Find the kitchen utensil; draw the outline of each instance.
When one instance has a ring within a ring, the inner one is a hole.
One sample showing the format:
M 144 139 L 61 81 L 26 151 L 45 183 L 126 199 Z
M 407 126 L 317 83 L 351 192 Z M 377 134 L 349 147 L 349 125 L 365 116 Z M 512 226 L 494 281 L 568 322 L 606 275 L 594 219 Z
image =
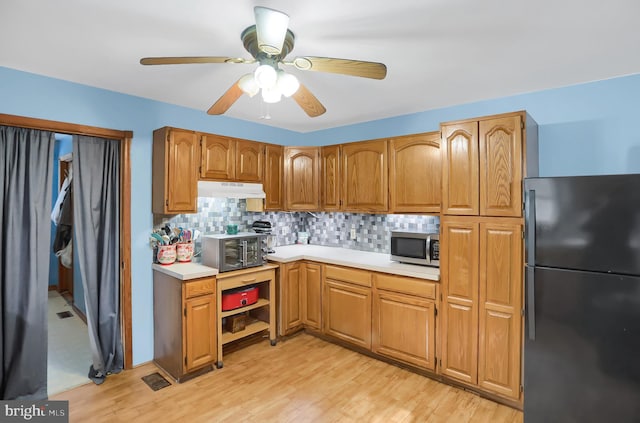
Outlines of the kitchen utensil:
M 238 226 L 235 224 L 228 224 L 226 228 L 226 233 L 230 235 L 234 235 L 238 233 Z

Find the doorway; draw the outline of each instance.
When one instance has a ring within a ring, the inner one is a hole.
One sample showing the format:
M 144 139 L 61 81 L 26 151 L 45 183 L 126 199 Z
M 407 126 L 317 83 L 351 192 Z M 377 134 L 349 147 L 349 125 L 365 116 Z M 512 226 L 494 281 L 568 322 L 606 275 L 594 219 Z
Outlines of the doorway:
M 130 270 L 131 256 L 131 216 L 130 212 L 131 184 L 130 146 L 133 135 L 131 131 L 121 131 L 54 121 L 36 119 L 4 114 L 0 114 L 0 125 L 34 129 L 59 133 L 107 138 L 120 141 L 120 231 L 121 235 L 119 244 L 120 268 L 120 299 L 121 329 L 125 369 L 130 369 L 132 365 L 131 320 L 131 274 Z
M 48 328 L 47 381 L 47 391 L 50 396 L 90 382 L 87 376 L 87 370 L 92 358 L 86 316 L 86 308 L 83 289 L 77 261 L 74 256 L 75 236 L 75 228 L 73 216 L 73 196 L 69 194 L 73 175 L 73 148 L 71 135 L 56 133 L 53 162 L 53 184 L 51 222 L 52 227 L 50 268 L 49 275 L 47 323 Z M 64 231 L 59 225 L 71 225 L 71 236 L 67 243 L 56 238 Z

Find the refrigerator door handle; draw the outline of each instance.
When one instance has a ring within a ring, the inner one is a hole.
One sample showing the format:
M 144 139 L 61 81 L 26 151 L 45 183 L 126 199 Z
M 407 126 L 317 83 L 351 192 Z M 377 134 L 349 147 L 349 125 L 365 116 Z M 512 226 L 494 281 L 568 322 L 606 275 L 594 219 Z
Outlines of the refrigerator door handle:
M 536 239 L 536 218 L 535 195 L 535 190 L 528 190 L 526 194 L 525 209 L 526 240 L 526 248 L 527 262 L 531 267 L 536 265 L 535 259 Z
M 526 285 L 526 304 L 527 318 L 528 336 L 530 340 L 535 340 L 535 330 L 536 332 L 535 323 L 535 268 L 531 266 L 527 266 L 526 271 L 526 277 L 525 281 Z

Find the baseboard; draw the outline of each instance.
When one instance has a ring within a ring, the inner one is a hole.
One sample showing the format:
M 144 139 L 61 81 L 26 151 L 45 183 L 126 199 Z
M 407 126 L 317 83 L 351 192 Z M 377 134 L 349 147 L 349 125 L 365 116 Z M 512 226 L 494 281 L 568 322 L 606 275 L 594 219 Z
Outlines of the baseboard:
M 74 303 L 72 295 L 67 291 L 61 293 L 61 295 L 66 301 L 68 305 L 70 305 L 80 319 L 87 325 L 87 321 L 86 316 Z
M 58 289 L 58 285 L 48 285 L 48 291 L 53 291 L 53 290 L 57 291 Z

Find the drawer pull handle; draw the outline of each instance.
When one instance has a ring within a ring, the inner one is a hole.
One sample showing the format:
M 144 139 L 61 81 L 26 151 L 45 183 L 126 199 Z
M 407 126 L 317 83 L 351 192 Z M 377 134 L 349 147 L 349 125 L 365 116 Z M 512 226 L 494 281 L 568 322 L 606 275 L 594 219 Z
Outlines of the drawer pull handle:
M 251 283 L 256 281 L 256 278 L 251 278 L 253 279 L 248 279 L 242 280 L 242 283 Z

